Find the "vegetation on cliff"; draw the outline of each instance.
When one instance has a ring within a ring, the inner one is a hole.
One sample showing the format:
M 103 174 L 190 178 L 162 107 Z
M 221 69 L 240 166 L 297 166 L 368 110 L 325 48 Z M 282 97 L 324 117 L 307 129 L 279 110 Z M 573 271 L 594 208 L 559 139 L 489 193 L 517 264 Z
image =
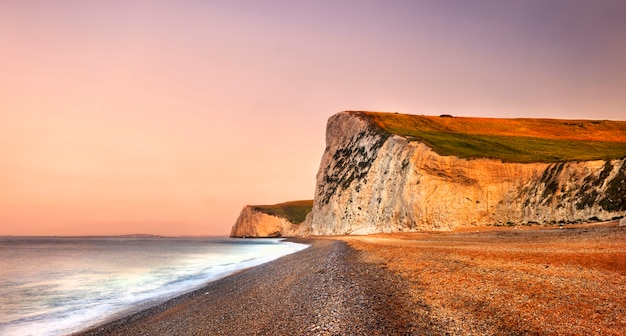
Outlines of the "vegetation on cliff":
M 267 214 L 287 219 L 290 222 L 294 224 L 298 224 L 302 223 L 305 219 L 306 215 L 311 211 L 313 204 L 313 200 L 303 200 L 299 201 L 294 201 L 282 203 L 271 205 L 258 205 L 252 206 L 253 209 Z
M 602 160 L 610 160 L 626 157 L 626 121 L 591 120 L 537 119 L 524 118 L 514 119 L 480 118 L 440 116 L 426 116 L 390 113 L 350 111 L 366 118 L 381 129 L 390 134 L 395 134 L 424 142 L 440 155 L 450 155 L 462 158 L 488 158 L 499 159 L 505 162 L 529 163 L 534 162 L 556 162 Z

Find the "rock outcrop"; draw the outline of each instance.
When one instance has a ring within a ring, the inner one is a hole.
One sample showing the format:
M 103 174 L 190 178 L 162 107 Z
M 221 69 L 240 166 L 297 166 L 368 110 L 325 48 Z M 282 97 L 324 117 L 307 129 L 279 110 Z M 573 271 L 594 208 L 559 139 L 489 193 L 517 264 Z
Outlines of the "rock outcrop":
M 312 200 L 307 201 L 299 201 L 289 202 L 272 205 L 267 205 L 245 206 L 242 210 L 231 230 L 230 237 L 246 238 L 247 237 L 277 237 L 294 236 L 299 235 L 300 224 L 311 210 L 312 204 Z
M 326 146 L 318 173 L 313 209 L 297 233 L 309 235 L 334 235 L 427 230 L 447 230 L 462 226 L 513 225 L 532 223 L 570 223 L 591 220 L 608 220 L 626 215 L 626 158 L 584 161 L 521 163 L 489 158 L 462 158 L 452 155 L 441 155 L 418 138 L 395 134 L 381 127 L 364 112 L 342 112 L 331 117 L 327 125 Z M 617 150 L 626 149 L 626 143 L 616 143 Z M 277 222 L 267 233 L 284 224 Z

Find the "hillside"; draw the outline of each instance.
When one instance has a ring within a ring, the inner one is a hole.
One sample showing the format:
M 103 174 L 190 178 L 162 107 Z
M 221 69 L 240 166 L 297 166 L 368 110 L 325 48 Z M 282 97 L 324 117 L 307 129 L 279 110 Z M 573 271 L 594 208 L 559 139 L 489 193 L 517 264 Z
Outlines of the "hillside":
M 269 215 L 285 218 L 290 222 L 294 224 L 299 224 L 304 221 L 306 216 L 311 210 L 313 206 L 313 200 L 302 200 L 300 201 L 293 201 L 287 202 L 271 205 L 252 205 L 251 207 L 256 210 Z
M 547 163 L 573 161 L 609 160 L 626 157 L 626 121 L 545 119 L 532 119 L 528 118 L 510 119 L 455 117 L 445 116 L 439 117 L 391 113 L 350 111 L 348 113 L 364 117 L 389 135 L 393 134 L 424 142 L 441 156 L 456 156 L 462 158 L 475 158 L 479 157 L 499 159 L 505 162 L 515 162 L 520 163 L 543 162 Z

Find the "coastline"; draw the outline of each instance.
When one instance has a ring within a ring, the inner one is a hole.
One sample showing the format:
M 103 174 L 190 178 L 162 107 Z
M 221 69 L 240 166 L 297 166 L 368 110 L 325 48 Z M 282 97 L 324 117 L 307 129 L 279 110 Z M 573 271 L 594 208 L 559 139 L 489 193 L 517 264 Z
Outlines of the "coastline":
M 333 239 L 291 239 L 289 240 L 312 245 L 304 250 L 280 258 L 271 262 L 247 269 L 210 283 L 202 288 L 133 314 L 79 332 L 72 335 L 228 335 L 361 334 L 376 335 L 418 333 L 418 327 L 411 324 L 411 302 L 407 285 L 401 277 L 386 271 L 378 265 L 364 261 L 363 254 L 349 247 L 347 243 Z
M 557 228 L 537 227 L 494 228 L 445 232 L 428 232 L 306 238 L 291 238 L 290 241 L 311 244 L 308 248 L 268 263 L 250 268 L 208 284 L 207 286 L 148 309 L 74 335 L 320 335 L 559 335 L 564 334 L 619 335 L 626 327 L 626 296 L 626 229 L 613 222 Z

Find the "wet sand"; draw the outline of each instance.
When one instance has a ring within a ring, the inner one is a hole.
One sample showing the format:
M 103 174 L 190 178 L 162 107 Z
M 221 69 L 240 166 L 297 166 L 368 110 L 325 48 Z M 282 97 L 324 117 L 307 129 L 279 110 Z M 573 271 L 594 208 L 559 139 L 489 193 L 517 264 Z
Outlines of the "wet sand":
M 623 335 L 626 328 L 626 228 L 612 225 L 584 225 L 561 228 L 510 228 L 466 230 L 462 232 L 405 233 L 308 239 L 299 241 L 313 245 L 304 250 L 216 281 L 201 289 L 149 309 L 100 326 L 80 335 L 575 335 Z

